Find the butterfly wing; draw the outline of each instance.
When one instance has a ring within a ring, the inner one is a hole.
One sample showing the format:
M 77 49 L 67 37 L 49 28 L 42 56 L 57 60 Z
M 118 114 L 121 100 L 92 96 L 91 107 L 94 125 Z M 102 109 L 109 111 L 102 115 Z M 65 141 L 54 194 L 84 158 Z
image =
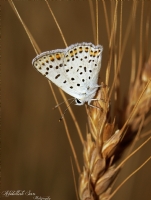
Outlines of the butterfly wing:
M 65 50 L 63 49 L 59 49 L 61 50 L 56 50 L 44 52 L 35 57 L 32 62 L 33 66 L 43 75 L 49 80 L 51 81 L 67 93 L 71 95 L 71 96 L 75 96 L 74 95 L 70 93 L 69 85 L 68 85 L 70 81 L 70 77 L 68 77 L 66 71 L 62 68 L 64 68 L 64 60 Z
M 97 90 L 97 85 L 99 73 L 101 67 L 101 63 L 102 51 L 103 49 L 101 45 L 96 46 L 90 43 L 79 43 L 81 44 L 77 44 L 69 46 L 66 51 L 64 61 L 64 67 L 63 69 L 66 73 L 69 78 L 70 76 L 69 80 L 70 94 L 73 93 L 76 98 L 82 99 L 85 101 L 90 94 Z M 96 94 L 94 93 L 93 97 Z
M 81 43 L 79 44 L 75 44 L 68 47 L 68 48 L 64 49 L 49 51 L 42 53 L 36 57 L 34 58 L 32 63 L 35 68 L 43 75 L 63 90 L 70 95 L 78 99 L 84 99 L 88 92 L 89 94 L 93 88 L 97 86 L 98 77 L 101 65 L 101 57 L 102 49 L 103 49 L 101 45 L 96 46 L 90 43 Z M 88 90 L 89 87 L 89 92 Z

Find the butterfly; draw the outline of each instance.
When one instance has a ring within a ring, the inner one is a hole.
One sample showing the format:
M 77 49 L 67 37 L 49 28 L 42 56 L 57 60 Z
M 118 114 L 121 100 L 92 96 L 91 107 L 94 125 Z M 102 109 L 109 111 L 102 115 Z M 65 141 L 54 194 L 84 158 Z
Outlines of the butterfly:
M 103 47 L 100 45 L 95 46 L 95 45 L 91 43 L 87 43 L 79 43 L 71 45 L 64 49 L 58 49 L 41 53 L 34 58 L 32 62 L 33 66 L 43 75 L 49 80 L 55 84 L 65 92 L 75 98 L 75 105 L 82 105 L 87 102 L 89 106 L 93 99 L 99 86 L 98 83 L 98 79 L 101 66 L 101 62 Z

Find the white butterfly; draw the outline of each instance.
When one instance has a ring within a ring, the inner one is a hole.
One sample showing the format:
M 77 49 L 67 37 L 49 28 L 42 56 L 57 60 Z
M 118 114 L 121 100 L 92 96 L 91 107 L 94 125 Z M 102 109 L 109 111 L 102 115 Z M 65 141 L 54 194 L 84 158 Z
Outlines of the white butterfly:
M 90 105 L 91 102 L 96 93 L 99 86 L 97 83 L 100 70 L 101 66 L 101 61 L 103 48 L 100 44 L 96 46 L 91 43 L 78 43 L 68 47 L 65 49 L 60 49 L 44 52 L 34 58 L 32 62 L 33 66 L 43 75 L 59 87 L 64 91 L 75 98 L 76 105 L 83 105 L 86 101 Z

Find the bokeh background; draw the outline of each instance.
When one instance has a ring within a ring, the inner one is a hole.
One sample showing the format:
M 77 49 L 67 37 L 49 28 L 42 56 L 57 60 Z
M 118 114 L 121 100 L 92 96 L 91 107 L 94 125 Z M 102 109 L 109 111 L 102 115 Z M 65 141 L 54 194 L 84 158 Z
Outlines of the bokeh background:
M 56 104 L 53 97 L 47 80 L 33 68 L 31 62 L 36 55 L 24 29 L 8 2 L 9 1 L 1 1 L 2 37 L 1 43 L 2 49 L 1 55 L 2 71 L 1 77 L 2 81 L 1 87 L 2 95 L 2 119 L 1 154 L 2 168 L 1 191 L 9 190 L 23 190 L 30 191 L 40 197 L 49 196 L 53 200 L 59 200 L 76 199 L 74 184 L 71 166 L 71 157 L 73 162 L 77 181 L 78 177 L 72 154 L 63 124 L 58 122 L 60 115 L 57 109 L 51 110 Z M 60 1 L 49 1 L 49 2 L 63 32 L 68 45 L 80 42 L 94 42 L 90 9 L 88 1 L 74 0 L 68 1 L 64 0 Z M 14 2 L 22 18 L 42 51 L 46 51 L 65 47 L 56 25 L 44 1 L 21 1 L 14 1 Z M 149 162 L 123 186 L 113 199 L 120 200 L 121 198 L 124 200 L 147 200 L 151 198 L 151 171 L 151 162 Z M 109 45 L 106 28 L 103 6 L 101 1 L 99 1 L 99 43 L 104 46 L 102 65 L 100 76 L 101 81 L 105 81 L 105 71 L 107 64 L 109 52 Z M 126 49 L 122 63 L 121 74 L 121 92 L 122 96 L 126 95 L 129 81 L 131 65 L 131 50 L 132 38 L 130 37 L 127 42 Z M 150 156 L 151 152 L 150 144 L 148 144 L 128 162 L 121 173 L 116 186 L 123 180 L 146 159 Z M 83 163 L 82 158 L 82 147 L 73 122 L 68 111 L 65 115 L 82 170 Z M 72 107 L 85 137 L 87 121 L 84 105 L 80 107 L 72 105 Z M 140 22 L 142 2 L 138 0 L 136 20 L 136 44 L 137 60 L 139 56 L 139 46 Z M 132 2 L 128 1 L 123 1 L 123 33 L 125 33 L 129 16 L 132 6 Z M 149 5 L 151 9 L 150 1 L 144 1 L 144 27 Z M 111 1 L 106 1 L 107 13 L 111 22 Z M 20 200 L 33 198 L 25 195 L 21 196 L 8 197 L 14 199 Z M 59 103 L 63 101 L 56 86 L 54 87 Z M 149 37 L 148 51 L 145 58 L 148 58 L 151 47 L 151 40 Z M 136 144 L 138 146 L 147 138 L 144 138 Z M 149 30 L 151 36 L 151 21 L 150 19 Z M 120 2 L 117 10 L 119 15 Z M 62 105 L 62 111 L 67 107 Z

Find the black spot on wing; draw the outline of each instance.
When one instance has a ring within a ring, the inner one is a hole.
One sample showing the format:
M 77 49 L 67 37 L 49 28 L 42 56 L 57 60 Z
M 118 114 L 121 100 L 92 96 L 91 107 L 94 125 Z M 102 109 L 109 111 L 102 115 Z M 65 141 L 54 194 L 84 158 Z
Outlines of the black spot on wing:
M 54 78 L 56 79 L 60 77 L 60 74 L 59 74 Z

